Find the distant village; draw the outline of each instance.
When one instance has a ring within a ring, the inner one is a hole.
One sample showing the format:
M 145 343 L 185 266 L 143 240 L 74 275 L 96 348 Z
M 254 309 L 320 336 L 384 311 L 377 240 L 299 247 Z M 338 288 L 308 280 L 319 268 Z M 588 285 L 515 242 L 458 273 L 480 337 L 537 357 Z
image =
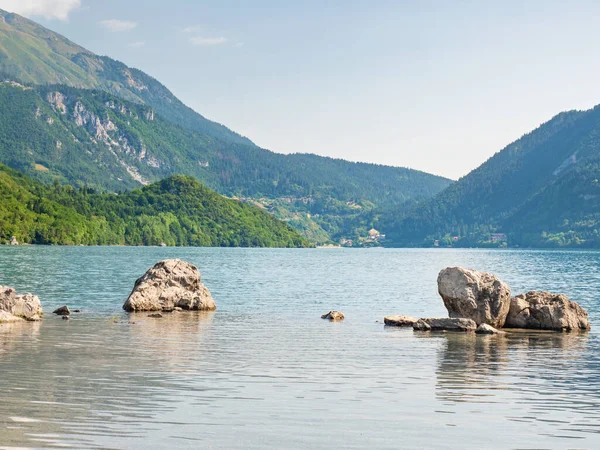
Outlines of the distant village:
M 378 245 L 386 239 L 386 235 L 380 233 L 377 229 L 372 228 L 368 233 L 366 237 L 359 237 L 357 242 L 352 239 L 341 238 L 339 242 L 340 245 L 346 247 L 352 247 L 357 245 L 368 246 Z

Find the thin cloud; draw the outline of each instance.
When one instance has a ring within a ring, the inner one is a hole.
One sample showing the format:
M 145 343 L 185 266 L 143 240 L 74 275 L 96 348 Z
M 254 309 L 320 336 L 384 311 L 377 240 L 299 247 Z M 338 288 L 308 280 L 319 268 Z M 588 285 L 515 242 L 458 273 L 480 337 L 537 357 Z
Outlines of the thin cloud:
M 11 12 L 26 16 L 41 16 L 47 19 L 56 19 L 66 21 L 70 13 L 81 6 L 81 0 L 0 0 L 0 8 Z
M 243 42 L 238 42 L 234 44 L 234 47 L 239 48 L 243 47 L 246 44 Z
M 197 46 L 205 47 L 210 46 L 216 46 L 224 44 L 228 42 L 228 39 L 224 37 L 204 37 L 198 36 L 196 37 L 191 37 L 189 40 L 192 45 Z
M 135 48 L 139 48 L 144 46 L 145 45 L 145 41 L 138 41 L 136 42 L 132 42 L 127 45 L 130 47 Z
M 137 22 L 122 20 L 113 19 L 109 20 L 104 20 L 99 23 L 103 26 L 112 32 L 121 32 L 130 31 L 137 27 Z
M 189 26 L 180 30 L 184 33 L 196 33 L 200 31 L 201 31 L 202 27 L 199 25 L 195 25 L 193 26 Z

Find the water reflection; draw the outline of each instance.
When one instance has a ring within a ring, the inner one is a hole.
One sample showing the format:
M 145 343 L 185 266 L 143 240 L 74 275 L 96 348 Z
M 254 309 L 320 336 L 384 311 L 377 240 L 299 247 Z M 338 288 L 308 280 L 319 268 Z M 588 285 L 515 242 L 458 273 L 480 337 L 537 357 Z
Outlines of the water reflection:
M 106 448 L 123 448 L 117 443 L 122 439 L 143 438 L 148 432 L 157 428 L 151 424 L 158 415 L 164 415 L 175 410 L 173 402 L 181 374 L 193 369 L 193 360 L 199 358 L 203 335 L 210 327 L 213 313 L 182 313 L 167 315 L 162 319 L 154 319 L 140 314 L 131 317 L 135 323 L 129 323 L 127 319 L 116 322 L 105 317 L 76 317 L 67 322 L 51 317 L 41 324 L 26 323 L 0 326 L 0 358 L 11 358 L 3 365 L 1 395 L 3 399 L 2 412 L 7 416 L 0 416 L 0 423 L 6 423 L 6 432 L 2 434 L 0 445 L 13 445 L 38 442 L 48 446 L 71 446 L 75 448 L 95 447 L 106 436 Z M 44 341 L 38 340 L 42 326 Z
M 23 339 L 27 339 L 33 342 L 39 339 L 41 322 L 16 322 L 14 323 L 4 323 L 0 324 L 0 360 L 4 357 L 8 357 L 14 346 L 14 342 Z
M 586 333 L 567 333 L 518 332 L 500 336 L 481 336 L 450 333 L 436 336 L 444 341 L 439 351 L 436 375 L 436 397 L 445 404 L 456 405 L 462 403 L 495 404 L 508 420 L 533 423 L 538 422 L 559 424 L 559 428 L 543 429 L 546 436 L 570 438 L 582 437 L 578 433 L 598 433 L 600 421 L 600 375 L 598 371 L 600 355 L 591 348 L 595 346 L 595 337 Z

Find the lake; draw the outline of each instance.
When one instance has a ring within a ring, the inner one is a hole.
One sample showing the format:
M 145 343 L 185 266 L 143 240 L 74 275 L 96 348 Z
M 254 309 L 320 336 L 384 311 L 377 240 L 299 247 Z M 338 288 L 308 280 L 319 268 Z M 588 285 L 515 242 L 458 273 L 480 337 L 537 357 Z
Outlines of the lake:
M 306 249 L 302 250 L 270 249 L 63 247 L 0 247 L 0 284 L 40 295 L 46 314 L 44 322 L 0 325 L 0 448 L 323 448 L 600 448 L 600 252 L 578 251 L 411 249 Z M 494 272 L 511 286 L 514 294 L 535 289 L 565 293 L 589 311 L 592 330 L 589 334 L 517 333 L 504 337 L 421 333 L 383 326 L 383 315 L 447 316 L 436 286 L 437 272 L 454 264 Z M 219 308 L 213 313 L 174 313 L 157 320 L 145 313 L 129 315 L 120 309 L 136 279 L 156 262 L 166 258 L 181 258 L 197 265 Z M 62 304 L 85 310 L 67 322 L 49 313 Z M 342 310 L 347 320 L 334 324 L 319 318 L 331 309 Z

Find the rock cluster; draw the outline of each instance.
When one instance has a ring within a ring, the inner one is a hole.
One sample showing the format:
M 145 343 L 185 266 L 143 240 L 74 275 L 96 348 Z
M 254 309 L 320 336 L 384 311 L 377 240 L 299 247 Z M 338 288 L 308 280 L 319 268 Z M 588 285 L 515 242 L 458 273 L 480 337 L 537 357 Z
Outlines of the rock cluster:
M 384 319 L 386 325 L 412 326 L 416 331 L 475 331 L 479 334 L 503 334 L 501 327 L 561 331 L 586 331 L 590 329 L 587 311 L 564 295 L 533 291 L 511 298 L 511 291 L 509 286 L 492 274 L 459 267 L 449 267 L 440 272 L 438 278 L 438 290 L 449 315 L 449 319 L 420 319 L 410 323 L 414 319 L 403 316 L 389 316 Z
M 41 320 L 43 313 L 41 303 L 38 297 L 29 293 L 17 295 L 15 288 L 4 286 L 0 286 L 0 322 L 13 322 L 22 320 L 33 321 L 37 321 Z
M 202 284 L 200 272 L 193 264 L 176 259 L 168 259 L 157 263 L 135 282 L 133 290 L 123 306 L 125 310 L 130 312 L 141 311 L 171 311 L 177 308 L 187 310 L 208 311 L 217 309 L 215 303 L 208 289 Z

